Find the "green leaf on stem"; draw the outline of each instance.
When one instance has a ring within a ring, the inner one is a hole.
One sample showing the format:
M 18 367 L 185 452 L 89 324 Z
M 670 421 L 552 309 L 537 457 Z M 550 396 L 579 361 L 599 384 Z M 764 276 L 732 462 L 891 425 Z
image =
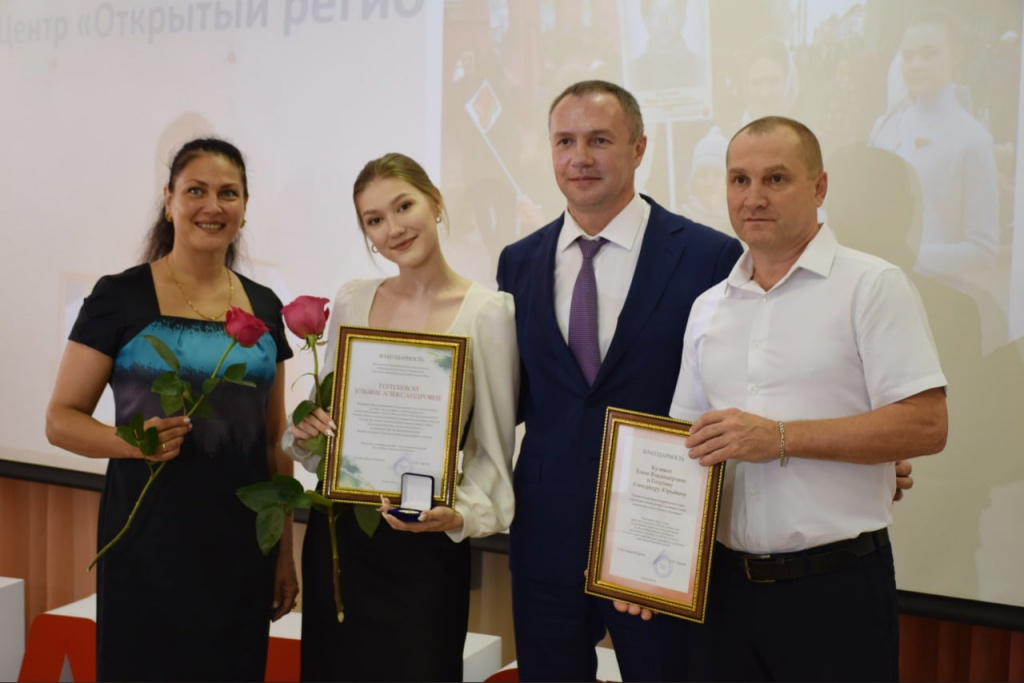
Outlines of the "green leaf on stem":
M 320 493 L 312 490 L 307 490 L 305 493 L 306 495 L 314 505 L 318 505 L 324 507 L 328 507 L 334 504 L 334 501 L 326 497 Z
M 138 443 L 138 448 L 144 456 L 151 456 L 156 455 L 160 445 L 159 431 L 154 427 L 147 428 Z
M 171 415 L 184 410 L 183 396 L 179 395 L 161 395 L 160 399 L 162 409 L 165 415 Z
M 202 394 L 209 395 L 221 382 L 220 378 L 212 377 L 204 380 L 202 384 Z
M 315 454 L 320 455 L 322 460 L 326 460 L 325 456 L 327 447 L 327 437 L 323 434 L 318 434 L 314 437 L 302 440 L 299 442 L 305 449 Z
M 295 502 L 301 498 L 304 499 L 304 491 L 303 487 L 297 480 L 290 476 L 281 474 L 275 474 L 271 483 L 278 489 L 282 502 L 286 503 L 289 513 L 295 506 Z
M 297 508 L 308 508 L 311 503 L 302 486 L 297 480 L 287 475 L 278 474 L 270 481 L 257 483 L 238 489 L 236 494 L 245 505 L 258 513 L 268 507 L 282 507 L 285 513 L 290 513 Z
M 180 370 L 180 363 L 173 352 L 163 341 L 156 337 L 151 335 L 143 335 L 146 340 L 167 364 L 170 367 L 176 372 Z
M 276 483 L 272 481 L 265 481 L 243 487 L 237 490 L 236 494 L 246 506 L 257 513 L 268 507 L 283 505 L 287 500 Z
M 226 368 L 223 376 L 226 381 L 237 382 L 242 382 L 244 379 L 246 368 L 246 363 L 242 363 L 234 364 Z
M 130 445 L 138 448 L 143 455 L 150 456 L 155 454 L 159 445 L 159 436 L 158 431 L 154 426 L 146 429 L 144 425 L 145 421 L 141 411 L 133 415 L 128 425 L 122 425 L 115 428 L 115 434 Z
M 292 418 L 293 425 L 298 425 L 311 413 L 318 407 L 312 400 L 303 400 L 298 404 L 293 413 Z
M 283 533 L 285 520 L 285 513 L 282 506 L 271 506 L 258 511 L 256 521 L 258 542 L 261 552 L 266 556 L 277 545 Z
M 357 523 L 361 530 L 369 537 L 373 537 L 381 521 L 381 512 L 376 508 L 366 505 L 353 505 L 353 511 L 355 515 Z
M 256 388 L 256 383 L 244 379 L 246 368 L 246 363 L 238 363 L 230 366 L 225 370 L 223 378 L 225 382 L 241 386 Z
M 334 382 L 334 371 L 325 376 L 320 385 L 319 406 L 326 410 L 333 404 Z
M 174 371 L 166 371 L 155 378 L 151 386 L 152 391 L 162 396 L 181 396 L 187 388 L 187 384 L 180 379 Z
M 317 466 L 317 472 L 316 472 L 318 481 L 323 482 L 325 481 L 326 465 L 327 457 L 321 456 Z
M 138 440 L 130 425 L 122 425 L 117 427 L 116 426 L 115 434 L 120 438 L 131 446 L 138 447 Z
M 214 413 L 212 406 L 208 401 L 200 401 L 194 408 L 190 409 L 191 412 L 189 413 L 192 417 L 207 418 L 213 417 Z

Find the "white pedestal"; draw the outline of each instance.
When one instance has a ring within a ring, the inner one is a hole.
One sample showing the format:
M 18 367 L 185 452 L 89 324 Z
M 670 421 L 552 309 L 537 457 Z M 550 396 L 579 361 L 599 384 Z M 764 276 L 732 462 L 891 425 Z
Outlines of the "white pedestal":
M 464 649 L 464 681 L 482 681 L 495 672 L 500 669 L 501 653 L 501 637 L 469 632 Z M 270 634 L 273 639 L 297 641 L 301 638 L 302 614 L 297 612 L 291 612 L 270 626 Z M 94 594 L 80 600 L 50 611 L 47 615 L 79 618 L 95 622 L 96 606 L 96 598 Z M 298 675 L 298 647 L 293 646 L 277 650 L 280 654 L 283 670 Z M 24 614 L 23 609 L 19 612 L 18 624 L 21 629 L 21 639 L 18 643 L 18 651 L 13 670 L 10 675 L 4 677 L 4 671 L 0 668 L 0 680 L 16 680 L 22 656 L 24 638 L 23 627 Z M 61 681 L 73 681 L 67 660 L 59 677 Z M 0 642 L 1 649 L 9 638 L 4 638 L 4 642 Z M 271 658 L 273 659 L 275 648 L 271 647 Z
M 501 646 L 502 640 L 500 636 L 474 633 L 467 633 L 464 650 L 463 681 L 483 681 L 501 668 Z
M 0 681 L 14 681 L 18 678 L 25 645 L 25 614 L 24 581 L 19 579 L 0 577 Z

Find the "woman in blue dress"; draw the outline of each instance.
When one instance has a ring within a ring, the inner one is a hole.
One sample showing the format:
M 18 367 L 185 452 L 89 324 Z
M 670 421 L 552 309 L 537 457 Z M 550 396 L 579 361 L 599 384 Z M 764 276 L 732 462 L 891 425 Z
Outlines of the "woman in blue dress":
M 100 680 L 264 680 L 270 621 L 293 609 L 298 588 L 288 532 L 276 553 L 264 558 L 256 543 L 253 514 L 234 495 L 238 488 L 290 470 L 290 462 L 278 448 L 285 426 L 283 361 L 291 356 L 281 318 L 281 303 L 272 291 L 232 271 L 248 195 L 244 161 L 236 147 L 217 139 L 199 139 L 186 144 L 174 158 L 164 196 L 164 209 L 150 233 L 144 264 L 100 279 L 84 303 L 65 350 L 48 410 L 46 428 L 50 443 L 87 457 L 110 459 L 100 504 L 98 546 L 103 548 L 123 526 L 150 473 L 141 452 L 91 416 L 107 383 L 113 390 L 117 424 L 127 424 L 138 411 L 158 430 L 160 446 L 150 461 L 169 462 L 150 489 L 128 533 L 99 561 L 97 583 L 97 675 Z M 179 357 L 182 377 L 198 387 L 211 373 L 230 342 L 223 323 L 232 306 L 259 317 L 269 329 L 253 347 L 234 346 L 223 366 L 246 362 L 246 377 L 256 388 L 222 383 L 208 396 L 209 414 L 193 420 L 180 416 L 164 417 L 159 395 L 150 390 L 154 377 L 170 369 L 142 335 L 157 336 Z

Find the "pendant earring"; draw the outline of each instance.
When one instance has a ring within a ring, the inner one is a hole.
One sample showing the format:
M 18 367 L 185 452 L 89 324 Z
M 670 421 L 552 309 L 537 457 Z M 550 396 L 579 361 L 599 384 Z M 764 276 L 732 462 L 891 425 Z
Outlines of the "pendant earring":
M 247 221 L 243 218 L 240 225 L 240 229 L 244 229 L 245 226 Z
M 371 252 L 377 254 L 375 253 L 379 253 L 379 251 L 377 247 L 375 245 L 371 244 L 370 247 Z
M 438 214 L 435 218 L 435 222 L 436 224 L 440 224 L 442 220 L 442 218 L 440 214 Z
M 165 211 L 164 214 L 165 221 L 169 223 L 173 223 L 172 218 L 169 212 Z

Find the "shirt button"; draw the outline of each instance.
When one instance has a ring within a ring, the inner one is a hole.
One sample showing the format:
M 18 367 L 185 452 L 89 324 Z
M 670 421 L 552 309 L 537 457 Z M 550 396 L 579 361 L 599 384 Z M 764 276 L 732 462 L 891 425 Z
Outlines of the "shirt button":
M 762 297 L 762 301 L 763 303 L 767 303 L 768 301 L 768 296 L 766 295 Z
M 759 393 L 759 388 L 755 386 L 751 389 L 751 393 L 756 395 L 757 394 Z

